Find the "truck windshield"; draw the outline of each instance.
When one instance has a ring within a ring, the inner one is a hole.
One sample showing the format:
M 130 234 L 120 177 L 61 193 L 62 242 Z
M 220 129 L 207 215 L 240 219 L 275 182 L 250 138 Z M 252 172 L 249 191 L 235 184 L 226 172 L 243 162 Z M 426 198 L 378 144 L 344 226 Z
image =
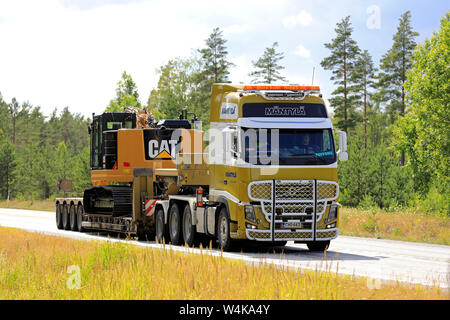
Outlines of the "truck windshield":
M 242 128 L 244 136 L 244 149 L 242 154 L 245 161 L 254 164 L 267 164 L 267 157 L 273 159 L 277 159 L 279 165 L 326 165 L 336 162 L 336 157 L 333 137 L 331 129 L 264 129 Z M 276 146 L 276 142 L 272 142 L 278 135 L 278 149 Z

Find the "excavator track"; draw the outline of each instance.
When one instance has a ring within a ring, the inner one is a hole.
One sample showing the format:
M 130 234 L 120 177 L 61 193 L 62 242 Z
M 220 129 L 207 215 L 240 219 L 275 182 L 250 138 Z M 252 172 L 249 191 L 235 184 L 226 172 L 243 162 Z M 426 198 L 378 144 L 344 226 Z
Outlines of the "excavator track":
M 125 186 L 99 186 L 85 190 L 83 200 L 85 212 L 89 214 L 107 215 L 113 217 L 132 216 L 132 188 Z

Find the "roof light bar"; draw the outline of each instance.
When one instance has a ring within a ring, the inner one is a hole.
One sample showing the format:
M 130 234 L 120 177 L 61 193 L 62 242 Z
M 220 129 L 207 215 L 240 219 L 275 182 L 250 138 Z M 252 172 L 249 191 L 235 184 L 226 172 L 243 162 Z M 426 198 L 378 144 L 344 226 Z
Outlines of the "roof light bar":
M 301 86 L 281 85 L 245 85 L 242 90 L 297 90 L 308 91 L 306 90 L 313 91 L 320 91 L 320 87 L 318 86 Z

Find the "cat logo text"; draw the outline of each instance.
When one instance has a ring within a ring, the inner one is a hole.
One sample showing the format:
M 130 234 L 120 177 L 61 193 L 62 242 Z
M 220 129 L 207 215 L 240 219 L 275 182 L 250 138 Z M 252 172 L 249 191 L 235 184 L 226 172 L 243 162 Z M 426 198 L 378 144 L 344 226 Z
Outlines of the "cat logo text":
M 149 141 L 148 150 L 148 154 L 151 159 L 174 159 L 175 157 L 177 140 L 160 140 L 162 141 L 155 140 L 151 140 Z

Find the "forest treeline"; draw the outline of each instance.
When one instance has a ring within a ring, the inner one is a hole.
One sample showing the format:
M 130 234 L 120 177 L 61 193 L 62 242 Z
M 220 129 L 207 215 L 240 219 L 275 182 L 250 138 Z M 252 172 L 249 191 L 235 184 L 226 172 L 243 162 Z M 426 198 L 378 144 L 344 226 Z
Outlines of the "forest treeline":
M 411 16 L 409 10 L 400 17 L 398 28 L 392 39 L 392 46 L 382 57 L 378 64 L 374 62 L 369 52 L 360 47 L 352 37 L 353 29 L 349 16 L 342 19 L 335 27 L 335 37 L 324 45 L 329 51 L 329 55 L 321 60 L 321 66 L 332 73 L 330 80 L 336 87 L 329 99 L 333 111 L 332 120 L 336 127 L 347 132 L 349 144 L 349 160 L 338 165 L 341 191 L 340 203 L 349 206 L 378 207 L 390 210 L 402 207 L 411 207 L 427 212 L 450 215 L 450 118 L 449 102 L 450 58 L 450 11 L 442 17 L 440 29 L 422 43 L 417 44 L 414 39 L 419 35 L 411 28 Z M 38 107 L 25 102 L 20 106 L 15 99 L 8 103 L 0 95 L 0 197 L 32 199 L 47 199 L 56 195 L 58 182 L 65 179 L 72 180 L 74 192 L 81 192 L 90 185 L 88 125 L 90 119 L 72 113 L 66 108 L 58 114 L 56 110 L 46 118 Z M 137 87 L 131 76 L 124 71 L 117 85 L 115 98 L 111 99 L 105 111 L 121 111 L 128 106 L 149 109 L 157 119 L 177 117 L 183 107 L 194 113 L 201 119 L 206 130 L 209 126 L 209 115 L 211 84 L 219 82 L 229 82 L 229 69 L 235 65 L 227 57 L 226 41 L 220 29 L 216 27 L 205 41 L 204 48 L 193 50 L 190 57 L 174 57 L 158 69 L 159 80 L 146 102 L 141 102 Z M 290 82 L 283 75 L 283 53 L 278 51 L 278 42 L 273 42 L 253 64 L 253 70 L 248 74 L 254 83 Z
M 14 97 L 11 103 L 6 103 L 0 93 L 0 198 L 5 199 L 10 193 L 10 198 L 21 199 L 47 199 L 53 197 L 58 191 L 58 185 L 61 180 L 72 180 L 73 192 L 82 192 L 90 183 L 89 148 L 88 127 L 89 120 L 78 114 L 72 114 L 66 106 L 58 115 L 56 110 L 48 117 L 44 116 L 39 106 L 34 107 L 28 103 L 24 103 L 20 106 Z

